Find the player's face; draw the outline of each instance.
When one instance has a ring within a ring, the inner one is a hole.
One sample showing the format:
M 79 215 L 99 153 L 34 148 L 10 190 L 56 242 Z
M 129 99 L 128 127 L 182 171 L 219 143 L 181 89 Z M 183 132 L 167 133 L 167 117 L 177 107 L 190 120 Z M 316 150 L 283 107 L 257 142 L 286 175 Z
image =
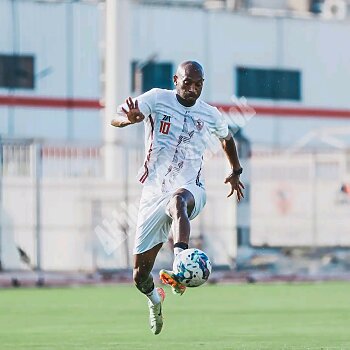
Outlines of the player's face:
M 194 104 L 201 94 L 204 80 L 201 72 L 197 70 L 193 70 L 188 72 L 185 71 L 183 75 L 175 75 L 174 80 L 176 86 L 177 94 L 185 101 L 190 104 Z

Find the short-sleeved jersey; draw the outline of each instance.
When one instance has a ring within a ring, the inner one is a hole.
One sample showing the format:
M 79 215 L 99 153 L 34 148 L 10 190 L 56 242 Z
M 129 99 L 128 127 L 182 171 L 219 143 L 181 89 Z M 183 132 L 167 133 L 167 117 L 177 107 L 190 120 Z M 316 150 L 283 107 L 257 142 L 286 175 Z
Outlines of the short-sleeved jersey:
M 144 164 L 139 173 L 139 181 L 143 184 L 154 186 L 162 192 L 166 192 L 175 190 L 186 184 L 195 183 L 199 186 L 204 186 L 204 182 L 201 176 L 201 172 L 204 152 L 210 143 L 213 134 L 220 138 L 225 138 L 228 134 L 228 124 L 218 109 L 198 99 L 193 107 L 184 107 L 177 99 L 175 90 L 153 89 L 136 98 L 141 111 L 145 116 L 144 122 L 145 128 L 145 148 L 146 152 Z M 121 107 L 126 105 L 120 105 L 117 114 L 125 116 L 121 111 Z

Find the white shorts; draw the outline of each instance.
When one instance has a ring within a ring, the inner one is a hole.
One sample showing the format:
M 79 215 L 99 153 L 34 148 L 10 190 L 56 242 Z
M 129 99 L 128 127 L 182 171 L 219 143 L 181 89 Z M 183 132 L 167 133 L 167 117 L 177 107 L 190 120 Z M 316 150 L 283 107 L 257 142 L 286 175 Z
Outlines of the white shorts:
M 152 188 L 145 186 L 142 192 L 136 230 L 135 243 L 133 253 L 138 254 L 148 251 L 159 243 L 163 243 L 167 241 L 171 227 L 172 220 L 169 214 L 167 206 L 170 200 L 176 191 L 161 194 L 152 192 Z M 205 205 L 206 201 L 206 193 L 204 188 L 199 186 L 194 183 L 179 187 L 186 189 L 193 194 L 195 201 L 195 206 L 189 218 L 191 220 L 195 218 L 198 215 Z

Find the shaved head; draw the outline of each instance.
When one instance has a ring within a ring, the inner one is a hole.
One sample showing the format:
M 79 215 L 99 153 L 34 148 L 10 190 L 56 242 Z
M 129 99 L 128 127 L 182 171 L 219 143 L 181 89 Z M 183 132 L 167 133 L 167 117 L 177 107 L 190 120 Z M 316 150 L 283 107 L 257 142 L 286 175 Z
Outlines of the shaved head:
M 180 76 L 178 75 L 184 76 L 186 73 L 195 72 L 203 77 L 204 77 L 204 72 L 203 68 L 198 62 L 194 61 L 185 61 L 180 64 L 177 69 L 176 74 L 176 75 Z
M 204 71 L 202 67 L 198 62 L 194 61 L 186 61 L 181 63 L 178 67 L 175 75 L 174 76 L 174 83 L 176 87 L 178 101 L 185 106 L 189 107 L 194 105 L 201 94 L 204 80 Z

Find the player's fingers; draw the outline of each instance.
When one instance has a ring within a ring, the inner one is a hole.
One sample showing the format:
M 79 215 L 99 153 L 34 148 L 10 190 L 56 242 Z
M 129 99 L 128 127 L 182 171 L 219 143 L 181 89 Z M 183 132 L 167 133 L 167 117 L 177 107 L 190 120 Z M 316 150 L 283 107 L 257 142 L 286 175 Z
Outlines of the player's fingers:
M 239 193 L 240 198 L 244 198 L 244 194 L 241 188 L 238 188 L 237 191 L 238 195 Z
M 243 194 L 241 190 L 237 188 L 236 190 L 237 192 L 237 200 L 238 202 L 241 201 L 242 197 L 243 199 Z
M 138 109 L 138 102 L 139 101 L 135 100 L 135 106 L 134 104 L 135 109 Z
M 232 187 L 230 192 L 227 197 L 228 199 L 234 192 L 234 188 Z
M 244 184 L 240 181 L 239 182 L 239 186 L 244 189 L 245 189 L 245 188 Z
M 124 113 L 127 114 L 128 114 L 128 111 L 122 107 L 123 108 L 121 108 Z
M 128 106 L 130 110 L 134 108 L 132 99 L 131 98 L 130 96 L 126 101 L 126 103 Z

